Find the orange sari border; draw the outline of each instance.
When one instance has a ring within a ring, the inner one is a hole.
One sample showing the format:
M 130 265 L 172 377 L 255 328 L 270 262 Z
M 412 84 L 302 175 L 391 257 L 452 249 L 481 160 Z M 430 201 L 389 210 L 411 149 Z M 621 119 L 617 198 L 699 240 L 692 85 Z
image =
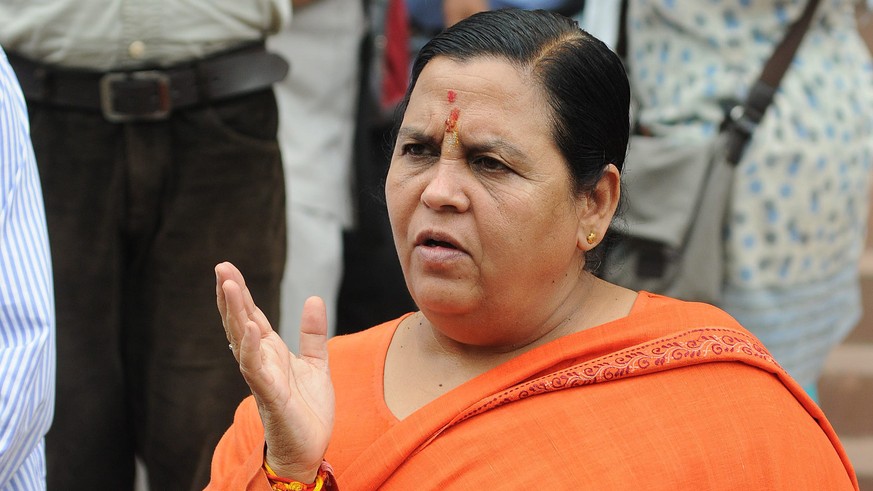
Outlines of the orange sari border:
M 760 367 L 764 366 L 774 373 L 784 371 L 761 343 L 756 338 L 743 332 L 727 328 L 695 328 L 678 334 L 660 338 L 631 348 L 587 361 L 519 384 L 481 400 L 449 423 L 443 430 L 486 411 L 533 396 L 570 388 L 611 381 L 704 363 L 724 361 L 741 362 Z

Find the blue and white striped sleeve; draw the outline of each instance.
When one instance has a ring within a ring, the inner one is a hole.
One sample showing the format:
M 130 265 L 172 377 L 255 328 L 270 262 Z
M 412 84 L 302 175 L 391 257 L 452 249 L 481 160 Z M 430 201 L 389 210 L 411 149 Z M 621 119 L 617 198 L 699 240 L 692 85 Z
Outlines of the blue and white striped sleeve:
M 0 491 L 39 490 L 46 488 L 45 475 L 44 438 L 53 417 L 55 369 L 55 319 L 52 277 L 43 201 L 38 173 L 29 134 L 26 106 L 17 81 L 4 52 L 0 48 Z

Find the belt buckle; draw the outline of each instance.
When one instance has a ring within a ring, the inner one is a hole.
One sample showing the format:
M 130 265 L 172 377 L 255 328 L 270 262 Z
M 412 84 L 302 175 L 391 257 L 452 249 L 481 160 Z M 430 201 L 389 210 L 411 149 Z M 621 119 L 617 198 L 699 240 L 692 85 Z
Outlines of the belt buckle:
M 102 76 L 99 84 L 101 108 L 104 117 L 111 122 L 153 121 L 167 119 L 172 109 L 172 101 L 170 95 L 170 78 L 166 73 L 154 70 L 145 70 L 132 72 L 111 72 Z M 150 97 L 151 104 L 144 104 L 141 110 L 126 110 L 118 108 L 117 89 L 122 84 L 130 84 L 140 91 L 140 97 L 144 94 Z

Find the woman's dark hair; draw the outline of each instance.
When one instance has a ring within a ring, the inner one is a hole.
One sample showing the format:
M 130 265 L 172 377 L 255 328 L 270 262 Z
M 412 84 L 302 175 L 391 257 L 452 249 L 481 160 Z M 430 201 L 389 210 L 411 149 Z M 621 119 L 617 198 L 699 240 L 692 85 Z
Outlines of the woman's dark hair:
M 574 191 L 581 194 L 590 191 L 599 180 L 606 165 L 612 162 L 620 171 L 623 167 L 629 136 L 629 84 L 621 59 L 602 42 L 579 28 L 576 22 L 557 13 L 541 10 L 502 9 L 475 14 L 450 27 L 434 37 L 422 48 L 415 60 L 408 89 L 399 107 L 399 114 L 403 113 L 422 70 L 433 58 L 443 56 L 460 63 L 480 56 L 504 59 L 533 75 L 545 93 L 553 114 L 553 136 L 559 150 L 567 162 L 574 181 Z

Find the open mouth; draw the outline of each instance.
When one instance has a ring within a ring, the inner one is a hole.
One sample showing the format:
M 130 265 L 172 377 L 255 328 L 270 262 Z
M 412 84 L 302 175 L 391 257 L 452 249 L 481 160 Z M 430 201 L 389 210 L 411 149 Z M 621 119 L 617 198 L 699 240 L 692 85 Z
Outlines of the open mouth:
M 441 247 L 453 249 L 457 249 L 456 246 L 448 242 L 432 239 L 428 239 L 424 241 L 423 245 L 427 247 Z
M 455 250 L 463 252 L 463 249 L 459 243 L 449 234 L 438 231 L 423 231 L 416 236 L 415 244 L 422 247 L 435 249 L 439 248 Z

